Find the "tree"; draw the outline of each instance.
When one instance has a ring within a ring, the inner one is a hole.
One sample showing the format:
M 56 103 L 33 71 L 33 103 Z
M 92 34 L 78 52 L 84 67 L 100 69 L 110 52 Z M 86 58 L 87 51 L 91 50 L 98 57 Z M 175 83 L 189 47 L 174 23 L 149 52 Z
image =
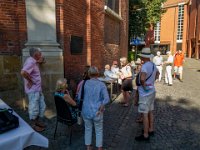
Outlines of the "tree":
M 132 38 L 137 37 L 143 35 L 145 35 L 150 26 L 154 26 L 160 19 L 161 15 L 164 13 L 164 9 L 162 9 L 162 4 L 167 0 L 129 0 L 129 37 Z

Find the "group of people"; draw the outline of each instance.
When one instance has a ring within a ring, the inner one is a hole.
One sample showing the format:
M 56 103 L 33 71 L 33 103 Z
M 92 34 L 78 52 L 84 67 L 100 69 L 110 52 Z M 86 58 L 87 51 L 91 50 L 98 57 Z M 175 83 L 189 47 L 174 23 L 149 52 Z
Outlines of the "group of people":
M 85 129 L 85 144 L 88 150 L 92 150 L 92 134 L 93 126 L 94 124 L 96 135 L 96 147 L 98 147 L 98 150 L 102 150 L 103 144 L 103 113 L 106 105 L 110 100 L 107 89 L 106 85 L 102 82 L 97 79 L 99 76 L 99 70 L 94 66 L 87 66 L 83 75 L 83 80 L 78 84 L 77 91 L 76 95 L 77 99 L 71 97 L 68 90 L 67 80 L 63 78 L 57 80 L 55 92 L 54 96 L 59 96 L 65 100 L 68 105 L 73 119 L 77 121 L 77 114 L 81 98 L 82 90 L 84 90 L 83 103 L 81 109 L 82 116 L 84 121 Z M 28 110 L 32 128 L 37 131 L 40 132 L 45 130 L 46 126 L 41 120 L 44 114 L 46 107 L 42 90 L 41 85 L 41 76 L 39 68 L 39 64 L 44 63 L 44 58 L 39 48 L 30 48 L 29 52 L 30 56 L 26 60 L 21 71 L 21 74 L 24 78 L 25 91 L 27 94 L 29 102 Z
M 153 61 L 155 64 L 160 73 L 158 81 L 161 82 L 162 78 L 163 67 L 165 66 L 165 84 L 172 86 L 173 82 L 172 75 L 172 68 L 174 65 L 174 72 L 173 76 L 174 80 L 178 77 L 176 76 L 179 75 L 178 79 L 179 77 L 180 82 L 183 82 L 183 69 L 184 55 L 182 51 L 183 50 L 178 50 L 173 56 L 170 51 L 167 51 L 167 59 L 168 60 L 164 61 L 162 56 L 161 55 L 160 51 L 157 51 L 157 57 L 156 55 L 153 59 Z
M 130 93 L 133 89 L 132 83 L 133 77 L 137 71 L 138 76 L 135 78 L 139 82 L 137 86 L 138 104 L 138 112 L 142 114 L 144 129 L 142 134 L 134 139 L 138 141 L 149 140 L 149 136 L 154 135 L 153 119 L 153 115 L 155 95 L 155 88 L 154 84 L 155 80 L 161 81 L 162 73 L 162 67 L 165 63 L 166 67 L 165 83 L 172 84 L 170 76 L 172 77 L 171 72 L 173 61 L 175 59 L 175 69 L 180 73 L 182 70 L 181 61 L 183 60 L 181 50 L 173 57 L 170 52 L 167 52 L 168 56 L 167 61 L 163 62 L 163 58 L 160 56 L 160 52 L 157 52 L 157 56 L 151 61 L 152 56 L 150 48 L 143 48 L 141 54 L 139 54 L 141 60 L 136 61 L 137 66 L 134 73 L 132 69 L 132 66 L 125 57 L 120 58 L 121 67 L 119 68 L 117 61 L 113 61 L 112 66 L 106 64 L 104 75 L 110 78 L 118 79 L 121 86 L 123 97 L 122 105 L 126 107 L 130 105 Z M 106 85 L 98 79 L 99 75 L 99 71 L 97 67 L 93 66 L 86 66 L 82 81 L 77 85 L 76 98 L 73 99 L 70 95 L 68 89 L 67 80 L 63 78 L 57 81 L 55 95 L 63 98 L 69 106 L 73 119 L 77 120 L 77 110 L 81 98 L 83 99 L 83 103 L 81 109 L 82 116 L 84 121 L 85 129 L 85 144 L 88 150 L 92 150 L 92 134 L 93 126 L 94 124 L 96 135 L 96 146 L 98 150 L 102 150 L 103 144 L 103 113 L 105 109 L 105 106 L 110 100 Z M 45 115 L 44 114 L 46 106 L 45 104 L 44 97 L 41 86 L 41 77 L 39 68 L 39 64 L 46 63 L 39 48 L 30 48 L 30 57 L 27 58 L 21 71 L 21 75 L 24 77 L 25 91 L 27 93 L 29 102 L 29 116 L 33 129 L 39 132 L 44 130 L 47 126 L 39 119 Z M 180 74 L 180 80 L 182 80 L 182 74 Z
M 133 89 L 132 85 L 132 81 L 134 73 L 132 70 L 132 67 L 130 63 L 128 63 L 128 61 L 126 57 L 122 57 L 121 59 L 120 57 L 120 66 L 119 68 L 117 60 L 113 61 L 111 68 L 109 64 L 106 64 L 105 67 L 104 75 L 106 79 L 117 79 L 118 81 L 117 83 L 121 86 L 123 97 L 123 101 L 121 103 L 124 107 L 128 107 L 130 102 L 129 103 L 130 95 L 130 91 L 134 90 Z

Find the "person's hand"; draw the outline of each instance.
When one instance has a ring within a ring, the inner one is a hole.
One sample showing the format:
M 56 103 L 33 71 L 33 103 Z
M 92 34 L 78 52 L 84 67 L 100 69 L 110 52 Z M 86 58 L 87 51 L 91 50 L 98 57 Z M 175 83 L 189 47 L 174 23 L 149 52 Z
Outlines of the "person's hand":
M 27 87 L 30 89 L 32 87 L 33 83 L 34 82 L 30 81 L 27 83 Z
M 99 109 L 96 115 L 98 116 L 99 115 L 104 112 L 105 108 L 104 105 L 101 105 L 99 108 Z
M 44 57 L 42 57 L 44 56 L 40 57 L 39 61 L 38 59 L 37 62 L 37 63 L 41 64 L 46 62 Z
M 125 78 L 123 74 L 121 74 L 120 77 L 122 80 Z

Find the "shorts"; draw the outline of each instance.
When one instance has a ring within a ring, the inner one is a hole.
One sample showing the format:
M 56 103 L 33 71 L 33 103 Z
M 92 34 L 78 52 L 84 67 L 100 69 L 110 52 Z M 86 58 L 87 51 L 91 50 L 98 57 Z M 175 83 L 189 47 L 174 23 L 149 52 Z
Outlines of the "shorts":
M 148 112 L 154 110 L 154 106 L 155 96 L 156 95 L 155 92 L 147 96 L 141 97 L 140 95 L 139 97 L 139 101 L 138 112 L 141 113 L 150 113 Z
M 179 66 L 174 66 L 174 72 L 176 73 L 180 73 L 178 74 L 182 73 L 183 69 L 183 67 L 181 66 L 177 67 Z
M 132 91 L 133 89 L 132 83 L 132 79 L 125 79 L 124 81 L 123 79 L 122 86 L 122 90 L 125 91 Z

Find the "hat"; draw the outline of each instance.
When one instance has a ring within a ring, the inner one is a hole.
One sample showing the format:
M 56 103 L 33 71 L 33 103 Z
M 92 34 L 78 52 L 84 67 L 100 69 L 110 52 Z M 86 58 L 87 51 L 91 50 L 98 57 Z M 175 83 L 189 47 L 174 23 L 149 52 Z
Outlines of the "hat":
M 141 54 L 137 54 L 141 57 L 146 58 L 151 58 L 155 55 L 151 54 L 150 48 L 143 48 L 141 52 Z
M 141 64 L 141 59 L 139 58 L 137 58 L 136 62 L 134 63 L 138 65 Z

